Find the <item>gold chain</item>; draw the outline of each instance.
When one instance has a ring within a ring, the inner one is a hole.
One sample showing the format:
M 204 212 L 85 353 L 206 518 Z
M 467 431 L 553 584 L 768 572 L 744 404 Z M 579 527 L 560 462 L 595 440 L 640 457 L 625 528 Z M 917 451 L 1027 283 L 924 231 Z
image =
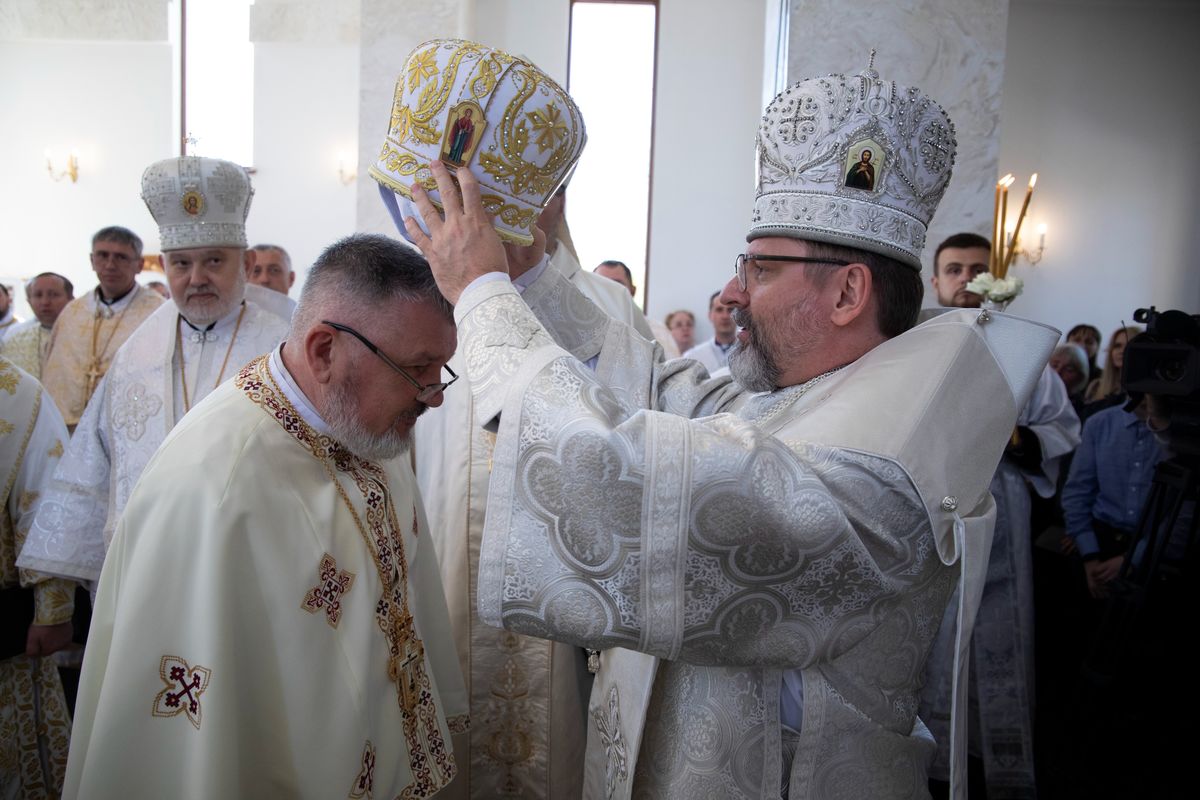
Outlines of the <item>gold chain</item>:
M 182 315 L 177 317 L 177 339 L 180 349 L 180 373 L 185 411 L 185 415 L 190 409 L 190 403 L 186 377 L 184 350 L 182 341 L 181 326 Z M 221 383 L 246 310 L 246 306 L 243 302 L 222 363 L 220 371 L 213 386 L 214 390 Z M 199 383 L 199 374 L 197 378 Z
M 102 303 L 99 299 L 98 304 L 94 315 L 90 354 L 90 359 L 86 375 L 87 379 L 87 394 L 89 398 L 102 375 L 99 370 L 100 363 L 120 326 L 124 316 L 136 299 L 141 289 L 140 285 L 135 283 L 130 300 L 117 316 L 115 323 L 107 338 L 101 351 L 97 354 L 97 344 L 100 328 L 105 318 L 100 307 Z M 97 287 L 97 292 L 101 298 L 103 293 Z

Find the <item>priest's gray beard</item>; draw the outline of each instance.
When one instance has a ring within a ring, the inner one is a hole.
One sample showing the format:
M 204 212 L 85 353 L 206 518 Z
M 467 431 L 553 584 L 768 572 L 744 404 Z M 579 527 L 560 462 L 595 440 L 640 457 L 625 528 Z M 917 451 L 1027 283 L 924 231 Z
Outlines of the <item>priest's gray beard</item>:
M 210 301 L 192 300 L 193 295 L 211 289 L 205 288 L 198 289 L 190 287 L 185 290 L 181 312 L 190 324 L 198 328 L 203 328 L 216 322 L 231 314 L 244 300 L 246 277 L 239 261 L 236 281 L 229 294 Z
M 765 392 L 774 391 L 778 384 L 780 370 L 761 329 L 753 320 L 751 313 L 743 308 L 735 308 L 731 315 L 735 323 L 748 333 L 748 340 L 737 339 L 728 354 L 728 365 L 732 376 L 744 388 L 753 392 Z
M 356 382 L 352 379 L 344 383 L 331 386 L 326 395 L 323 416 L 335 439 L 356 456 L 364 460 L 376 462 L 394 458 L 408 451 L 412 442 L 411 433 L 400 434 L 393 428 L 382 434 L 376 434 L 366 429 L 356 414 Z

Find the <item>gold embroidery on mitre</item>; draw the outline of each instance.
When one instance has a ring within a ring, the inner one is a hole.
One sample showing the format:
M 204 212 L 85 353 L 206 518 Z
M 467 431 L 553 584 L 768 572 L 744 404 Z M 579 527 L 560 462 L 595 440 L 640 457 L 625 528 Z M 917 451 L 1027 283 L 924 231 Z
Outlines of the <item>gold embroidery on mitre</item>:
M 153 708 L 153 715 L 159 717 L 172 717 L 183 713 L 198 731 L 201 724 L 201 714 L 200 697 L 208 687 L 212 670 L 198 665 L 192 668 L 183 658 L 171 655 L 164 655 L 160 662 L 160 677 L 166 685 L 155 697 Z
M 0 435 L 6 435 L 11 433 L 15 430 L 15 426 L 7 420 L 0 419 Z
M 327 623 L 332 628 L 337 628 L 342 612 L 342 599 L 352 588 L 355 578 L 353 573 L 338 568 L 336 561 L 332 555 L 324 553 L 318 568 L 318 584 L 307 592 L 300 605 L 303 610 L 314 614 L 324 609 Z

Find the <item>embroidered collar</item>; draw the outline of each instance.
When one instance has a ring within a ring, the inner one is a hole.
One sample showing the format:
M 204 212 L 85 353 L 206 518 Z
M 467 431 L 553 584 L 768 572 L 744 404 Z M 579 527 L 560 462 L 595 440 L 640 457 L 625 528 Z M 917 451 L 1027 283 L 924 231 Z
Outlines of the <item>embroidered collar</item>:
M 332 437 L 332 431 L 296 383 L 284 364 L 281 356 L 283 345 L 282 343 L 270 353 L 267 366 L 271 375 L 275 380 L 280 390 L 306 424 L 322 435 Z
M 248 363 L 235 377 L 235 385 L 257 405 L 274 418 L 279 425 L 292 436 L 315 457 L 322 461 L 329 459 L 334 452 L 343 450 L 338 442 L 326 434 L 318 431 L 301 416 L 296 407 L 283 392 L 281 385 L 272 373 L 269 365 L 271 356 L 263 355 Z

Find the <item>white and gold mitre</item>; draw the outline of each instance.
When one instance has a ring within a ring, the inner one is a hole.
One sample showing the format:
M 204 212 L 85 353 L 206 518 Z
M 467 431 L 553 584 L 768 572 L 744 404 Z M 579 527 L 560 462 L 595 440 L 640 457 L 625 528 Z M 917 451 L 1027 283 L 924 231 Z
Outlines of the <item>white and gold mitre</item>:
M 245 224 L 253 192 L 249 176 L 244 168 L 230 161 L 192 156 L 185 156 L 161 160 L 148 167 L 142 175 L 142 198 L 159 227 L 162 251 L 210 246 L 246 248 L 247 244 Z
M 410 186 L 417 181 L 430 192 L 433 203 L 442 206 L 428 165 L 433 160 L 440 160 L 452 170 L 465 167 L 479 180 L 484 207 L 495 216 L 495 227 L 503 239 L 520 244 L 531 244 L 533 227 L 545 203 L 570 174 L 586 142 L 583 118 L 576 104 L 560 86 L 532 63 L 477 43 L 461 40 L 433 40 L 420 45 L 410 54 L 397 81 L 388 133 L 377 161 L 367 171 L 382 185 L 411 200 Z
M 927 228 L 950 179 L 956 148 L 953 124 L 943 109 L 918 89 L 882 80 L 871 67 L 856 76 L 834 75 L 804 80 L 781 92 L 765 110 L 757 140 L 756 198 L 748 240 L 768 236 L 787 236 L 859 248 L 889 256 L 918 270 Z

